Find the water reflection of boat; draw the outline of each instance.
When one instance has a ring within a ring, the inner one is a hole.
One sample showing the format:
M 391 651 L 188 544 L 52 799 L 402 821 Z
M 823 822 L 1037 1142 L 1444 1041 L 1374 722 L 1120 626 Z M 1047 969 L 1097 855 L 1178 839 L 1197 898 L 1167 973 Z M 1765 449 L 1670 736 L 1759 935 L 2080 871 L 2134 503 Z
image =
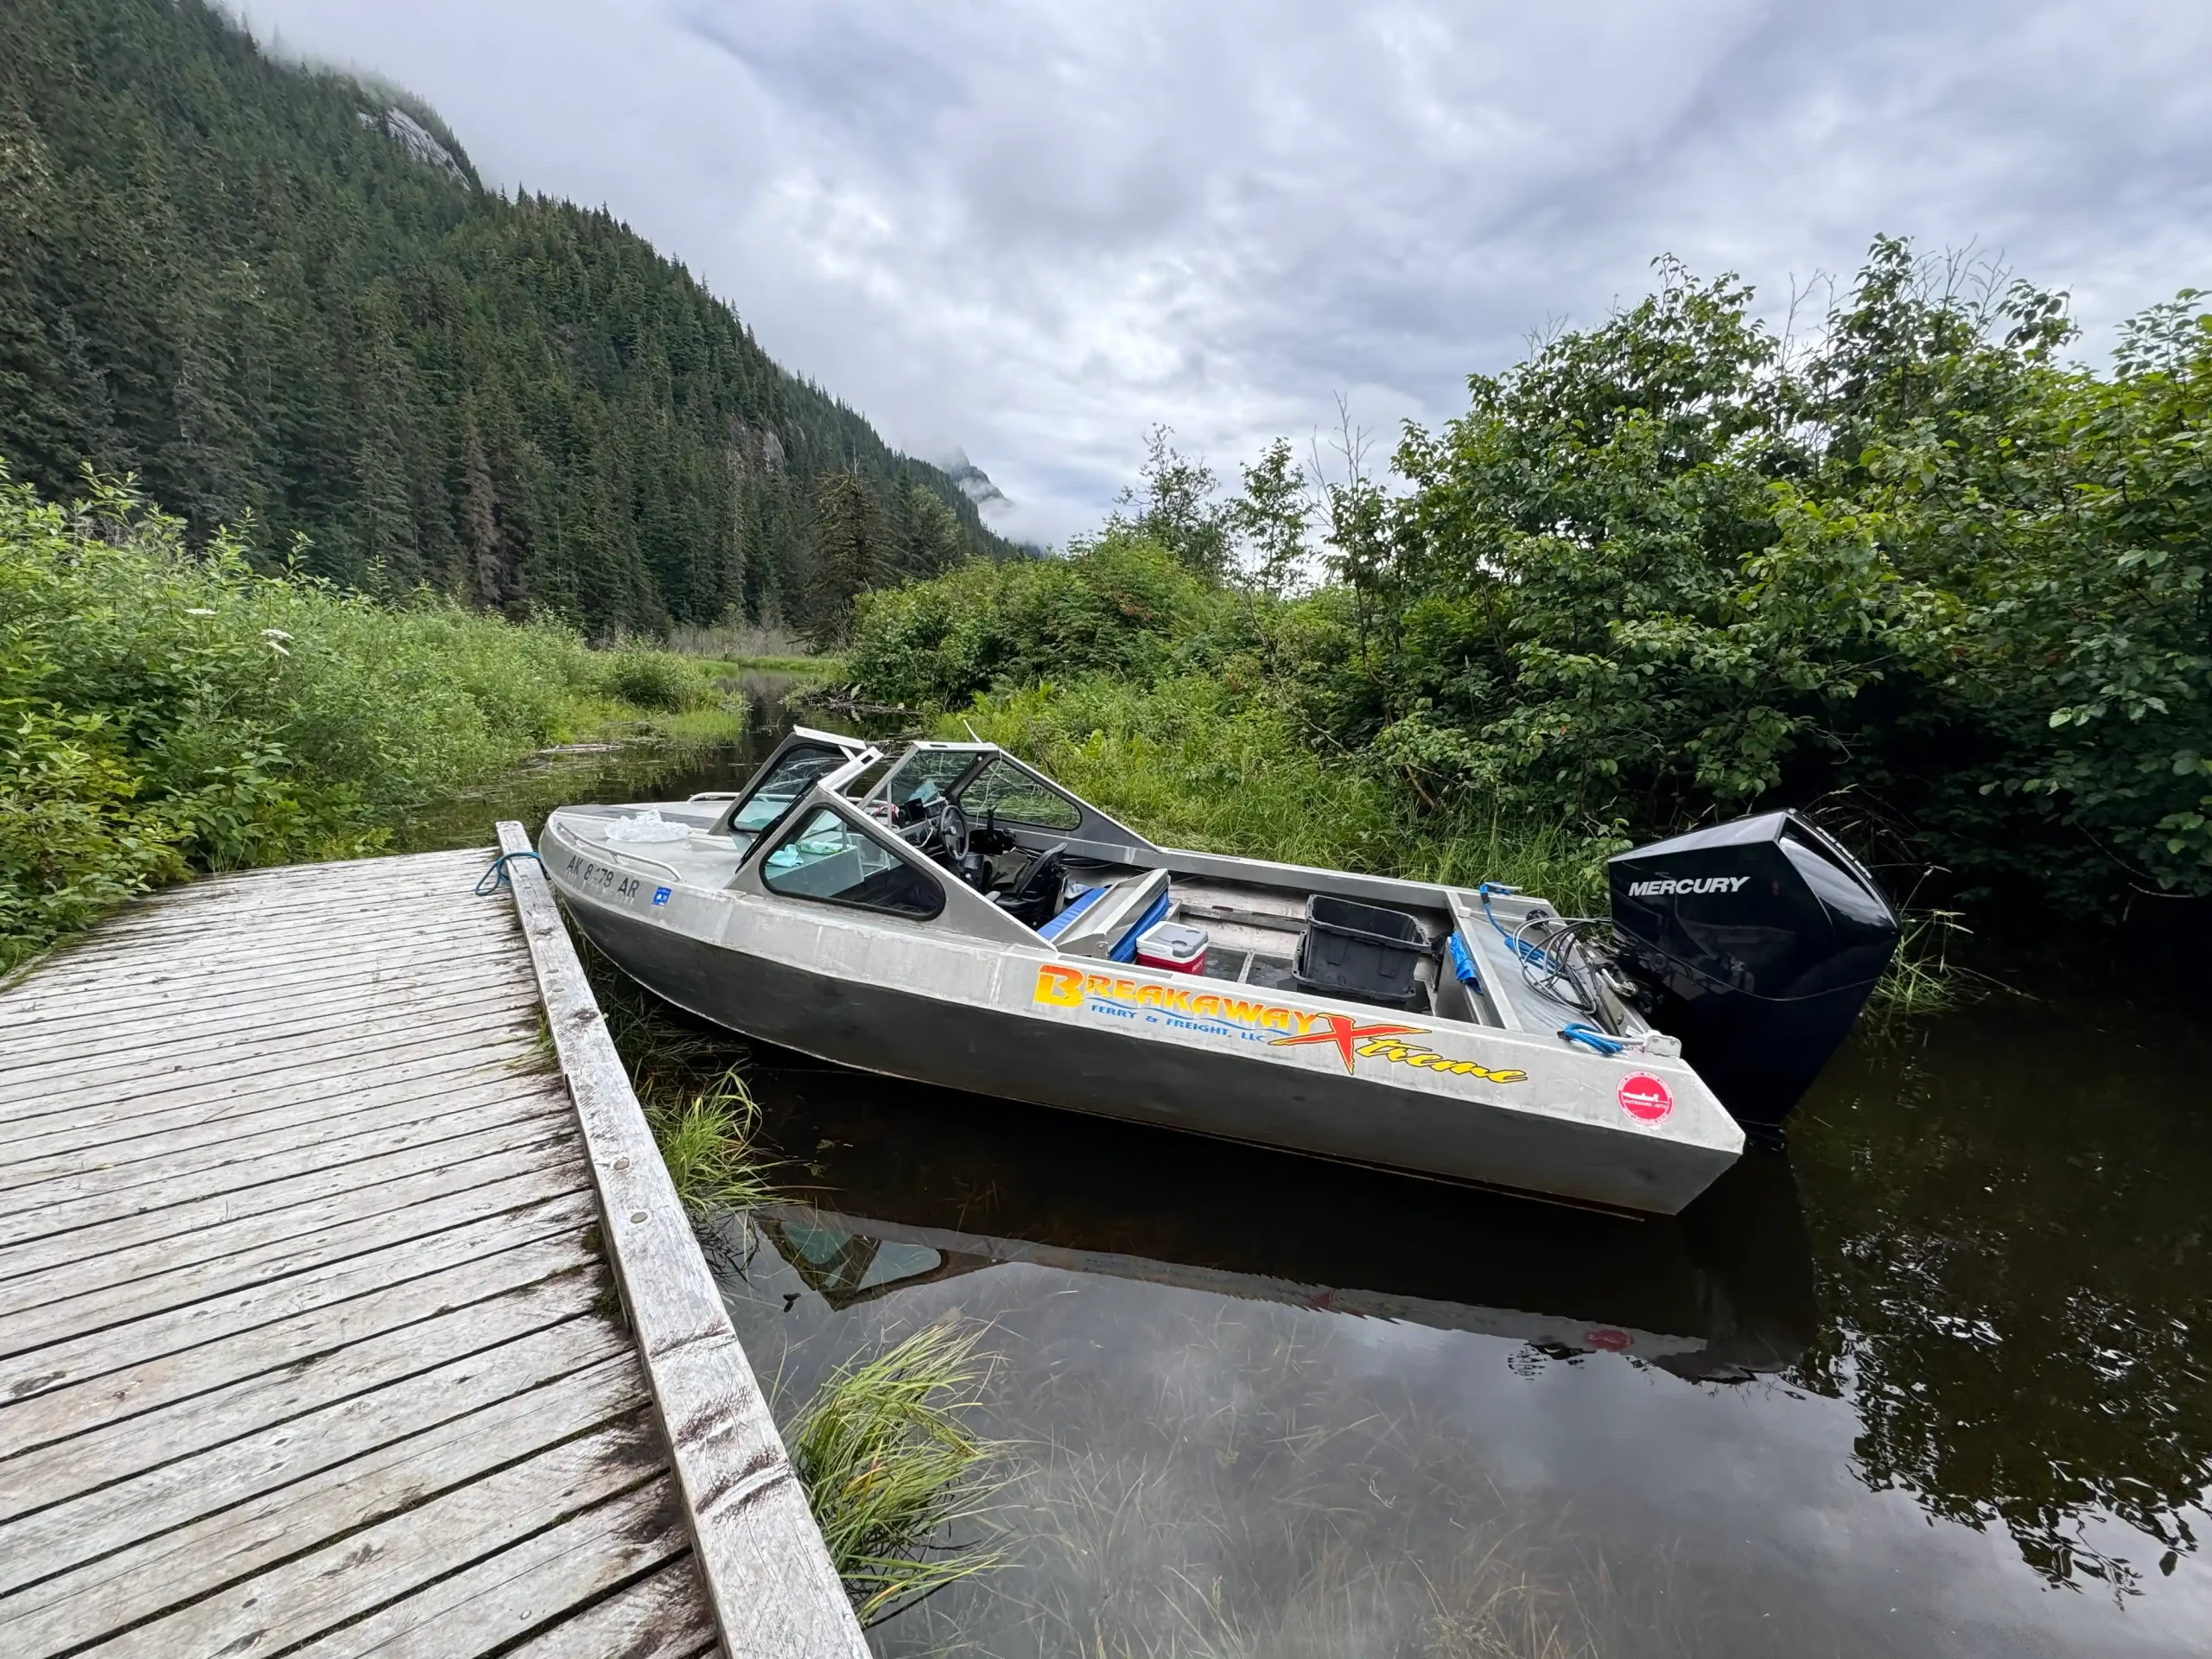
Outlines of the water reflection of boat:
M 1816 1319 L 1808 1246 L 1789 1168 L 1781 1154 L 1749 1155 L 1680 1218 L 1633 1218 L 1584 1212 L 1228 1146 L 1161 1147 L 1157 1132 L 1021 1113 L 1001 1102 L 831 1071 L 772 1071 L 757 1077 L 768 1140 L 810 1172 L 813 1203 L 769 1205 L 759 1217 L 780 1256 L 837 1309 L 1004 1263 L 1022 1262 L 1154 1285 L 1513 1338 L 1555 1352 L 1621 1351 L 1688 1377 L 1734 1379 L 1786 1369 L 1809 1339 Z

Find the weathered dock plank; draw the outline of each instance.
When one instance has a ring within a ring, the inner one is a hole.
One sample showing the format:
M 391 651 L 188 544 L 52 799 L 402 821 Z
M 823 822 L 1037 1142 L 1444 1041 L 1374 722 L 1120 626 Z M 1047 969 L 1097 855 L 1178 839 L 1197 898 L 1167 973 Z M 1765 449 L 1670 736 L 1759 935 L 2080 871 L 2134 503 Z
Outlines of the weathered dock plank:
M 254 1215 L 282 1216 L 289 1211 L 347 1201 L 353 1193 L 372 1194 L 378 1187 L 432 1170 L 448 1171 L 461 1178 L 489 1160 L 538 1155 L 542 1147 L 525 1141 L 513 1149 L 470 1141 L 458 1147 L 442 1139 L 341 1165 L 257 1183 L 236 1193 L 203 1191 L 177 1201 L 140 1209 L 114 1220 L 94 1223 L 0 1248 L 0 1282 L 96 1256 L 124 1254 L 154 1243 L 188 1249 L 178 1242 Z M 572 1142 L 557 1124 L 546 1128 L 547 1142 L 565 1156 Z M 4 1294 L 28 1294 L 19 1287 Z
M 540 1282 L 576 1266 L 576 1253 L 569 1238 L 558 1236 L 516 1249 L 497 1252 L 261 1327 L 249 1344 L 222 1344 L 141 1362 L 81 1382 L 25 1395 L 0 1410 L 0 1459 L 252 1377 L 294 1374 L 353 1344 L 423 1322 L 426 1318 Z
M 288 1176 L 352 1164 L 425 1144 L 468 1141 L 503 1131 L 504 1126 L 540 1121 L 552 1111 L 542 1096 L 506 1090 L 480 1101 L 439 1096 L 418 1103 L 423 1109 L 399 1122 L 367 1127 L 340 1118 L 333 1140 L 257 1148 L 245 1157 L 231 1143 L 178 1154 L 178 1178 L 192 1178 L 182 1192 L 172 1182 L 112 1181 L 72 1192 L 67 1177 L 45 1189 L 17 1190 L 0 1207 L 0 1244 L 54 1235 L 101 1221 L 142 1213 L 167 1199 L 251 1190 Z
M 138 1278 L 89 1288 L 0 1314 L 0 1358 L 51 1346 L 127 1324 L 134 1333 L 157 1315 L 178 1314 L 235 1292 L 442 1235 L 468 1224 L 510 1217 L 535 1231 L 556 1201 L 582 1196 L 588 1190 L 583 1173 L 572 1160 L 564 1166 L 435 1195 L 413 1205 L 349 1217 L 308 1234 L 229 1251 L 207 1260 L 151 1271 Z M 197 1335 L 203 1325 L 185 1326 Z
M 716 1633 L 700 1609 L 679 1565 L 660 1569 L 513 1650 L 508 1659 L 602 1659 L 617 1654 L 623 1659 L 687 1659 L 714 1648 Z
M 702 1656 L 855 1659 L 867 1651 L 537 869 L 515 860 L 512 893 L 474 894 L 486 853 L 310 866 L 213 879 L 137 904 L 53 959 L 0 984 L 0 1653 L 192 1656 L 280 1651 L 315 1656 Z
M 488 1190 L 520 1177 L 551 1173 L 562 1177 L 561 1191 L 582 1189 L 588 1179 L 575 1158 L 573 1140 L 550 1125 L 524 1144 L 462 1159 L 446 1149 L 422 1168 L 391 1178 L 364 1179 L 347 1192 L 303 1204 L 235 1204 L 202 1213 L 198 1224 L 182 1232 L 133 1245 L 119 1245 L 111 1240 L 64 1263 L 48 1262 L 33 1281 L 0 1291 L 13 1304 L 0 1322 L 29 1309 L 132 1282 L 148 1282 L 194 1265 L 281 1244 L 289 1248 L 335 1226 L 474 1191 Z M 0 1252 L 0 1284 L 25 1274 Z M 250 1188 L 245 1198 L 260 1198 L 262 1192 Z
M 340 1464 L 394 1440 L 422 1433 L 622 1354 L 623 1338 L 604 1321 L 582 1319 L 588 1305 L 565 1319 L 515 1341 L 501 1343 L 272 1425 L 251 1428 L 237 1414 L 235 1396 L 215 1415 L 180 1410 L 148 1423 L 128 1421 L 106 1433 L 97 1465 L 76 1458 L 48 1472 L 52 1491 L 84 1488 L 5 1529 L 0 1559 L 0 1593 L 41 1575 L 124 1550 L 142 1540 Z M 213 1442 L 196 1450 L 178 1438 L 197 1429 Z M 75 1441 L 49 1451 L 73 1453 Z M 137 1471 L 116 1479 L 117 1468 Z
M 39 1525 L 75 1502 L 96 1500 L 95 1509 L 143 1478 L 160 1487 L 173 1478 L 193 1483 L 226 1478 L 242 1459 L 271 1457 L 337 1462 L 368 1446 L 351 1445 L 349 1425 L 359 1421 L 373 1433 L 388 1411 L 397 1423 L 410 1413 L 409 1396 L 418 1385 L 453 1389 L 465 1396 L 480 1358 L 494 1367 L 529 1367 L 542 1342 L 555 1354 L 580 1350 L 595 1359 L 622 1351 L 624 1335 L 606 1320 L 585 1320 L 608 1287 L 603 1271 L 572 1268 L 522 1287 L 504 1289 L 423 1322 L 374 1335 L 272 1372 L 262 1372 L 178 1401 L 168 1410 L 145 1412 L 44 1444 L 20 1455 L 10 1503 L 41 1505 Z M 452 1414 L 474 1408 L 464 1400 Z

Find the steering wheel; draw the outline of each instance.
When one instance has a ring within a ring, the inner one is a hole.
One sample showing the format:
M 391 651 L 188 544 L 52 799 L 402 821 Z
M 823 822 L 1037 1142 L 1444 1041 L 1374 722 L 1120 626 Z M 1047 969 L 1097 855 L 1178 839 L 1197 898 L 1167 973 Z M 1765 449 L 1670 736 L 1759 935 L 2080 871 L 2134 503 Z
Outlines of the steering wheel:
M 931 856 L 955 865 L 967 855 L 970 836 L 969 823 L 963 809 L 949 797 L 935 796 L 926 801 L 911 800 L 898 816 L 904 817 L 908 810 L 916 811 L 912 822 L 900 828 L 899 833 L 918 849 Z
M 970 825 L 963 809 L 952 798 L 945 797 L 931 804 L 931 817 L 944 855 L 955 864 L 966 858 L 969 849 Z

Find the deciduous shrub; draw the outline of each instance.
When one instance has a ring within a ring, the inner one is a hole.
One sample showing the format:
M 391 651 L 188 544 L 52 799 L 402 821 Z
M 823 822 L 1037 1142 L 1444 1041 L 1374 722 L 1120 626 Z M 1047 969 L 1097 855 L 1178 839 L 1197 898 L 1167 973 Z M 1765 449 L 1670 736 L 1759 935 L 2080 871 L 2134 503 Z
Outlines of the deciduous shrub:
M 256 575 L 238 539 L 223 536 L 202 554 L 187 549 L 180 525 L 120 486 L 101 486 L 71 508 L 48 503 L 0 473 L 0 969 L 15 963 L 130 893 L 192 872 L 364 853 L 384 844 L 388 816 L 493 771 L 562 734 L 563 722 L 601 692 L 610 676 L 575 635 L 556 626 L 519 626 L 435 601 L 394 609 L 312 581 Z
M 1270 715 L 1326 766 L 1398 792 L 1424 835 L 1466 814 L 1643 838 L 1782 804 L 1811 808 L 1914 881 L 1931 865 L 1955 897 L 2009 884 L 2076 910 L 2116 909 L 2138 893 L 2212 897 L 2212 327 L 2193 290 L 2135 319 L 2106 372 L 2065 358 L 2075 335 L 2060 296 L 1915 256 L 1885 238 L 1815 338 L 1789 346 L 1757 318 L 1749 289 L 1663 263 L 1657 292 L 1594 327 L 1560 333 L 1505 373 L 1472 378 L 1469 410 L 1440 431 L 1407 430 L 1388 486 L 1357 469 L 1314 492 L 1326 582 L 1287 601 L 1226 588 L 1147 611 L 1141 629 L 1084 598 L 1101 548 L 1028 575 L 1019 599 L 983 575 L 907 588 L 874 601 L 854 670 L 862 686 L 950 707 L 984 688 L 1203 672 Z M 1211 524 L 1266 522 L 1294 537 L 1299 518 L 1211 508 Z M 1288 545 L 1263 550 L 1275 569 L 1303 556 Z M 1106 625 L 1052 634 L 1068 613 Z
M 872 697 L 913 707 L 955 707 L 981 690 L 1098 674 L 1150 680 L 1203 653 L 1205 642 L 1233 620 L 1219 591 L 1196 576 L 1157 544 L 1141 537 L 1118 533 L 1078 547 L 1066 558 L 965 563 L 937 580 L 861 595 L 856 605 L 848 672 Z

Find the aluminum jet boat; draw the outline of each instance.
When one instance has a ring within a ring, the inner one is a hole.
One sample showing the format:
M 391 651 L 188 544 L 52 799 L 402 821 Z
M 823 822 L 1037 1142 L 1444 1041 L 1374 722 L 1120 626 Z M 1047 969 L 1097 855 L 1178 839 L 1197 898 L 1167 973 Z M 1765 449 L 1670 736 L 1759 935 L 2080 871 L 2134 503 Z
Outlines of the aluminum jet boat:
M 994 744 L 924 741 L 887 757 L 861 738 L 798 728 L 741 791 L 660 804 L 561 808 L 549 817 L 538 851 L 583 933 L 627 973 L 665 1001 L 740 1033 L 881 1074 L 1408 1173 L 1632 1211 L 1676 1214 L 1739 1157 L 1745 1133 L 1712 1079 L 1721 1075 L 1754 1124 L 1777 1123 L 1841 1041 L 1896 943 L 1896 920 L 1871 878 L 1817 828 L 1776 812 L 1616 859 L 1611 925 L 1565 918 L 1542 899 L 1489 885 L 1470 889 L 1161 848 Z

